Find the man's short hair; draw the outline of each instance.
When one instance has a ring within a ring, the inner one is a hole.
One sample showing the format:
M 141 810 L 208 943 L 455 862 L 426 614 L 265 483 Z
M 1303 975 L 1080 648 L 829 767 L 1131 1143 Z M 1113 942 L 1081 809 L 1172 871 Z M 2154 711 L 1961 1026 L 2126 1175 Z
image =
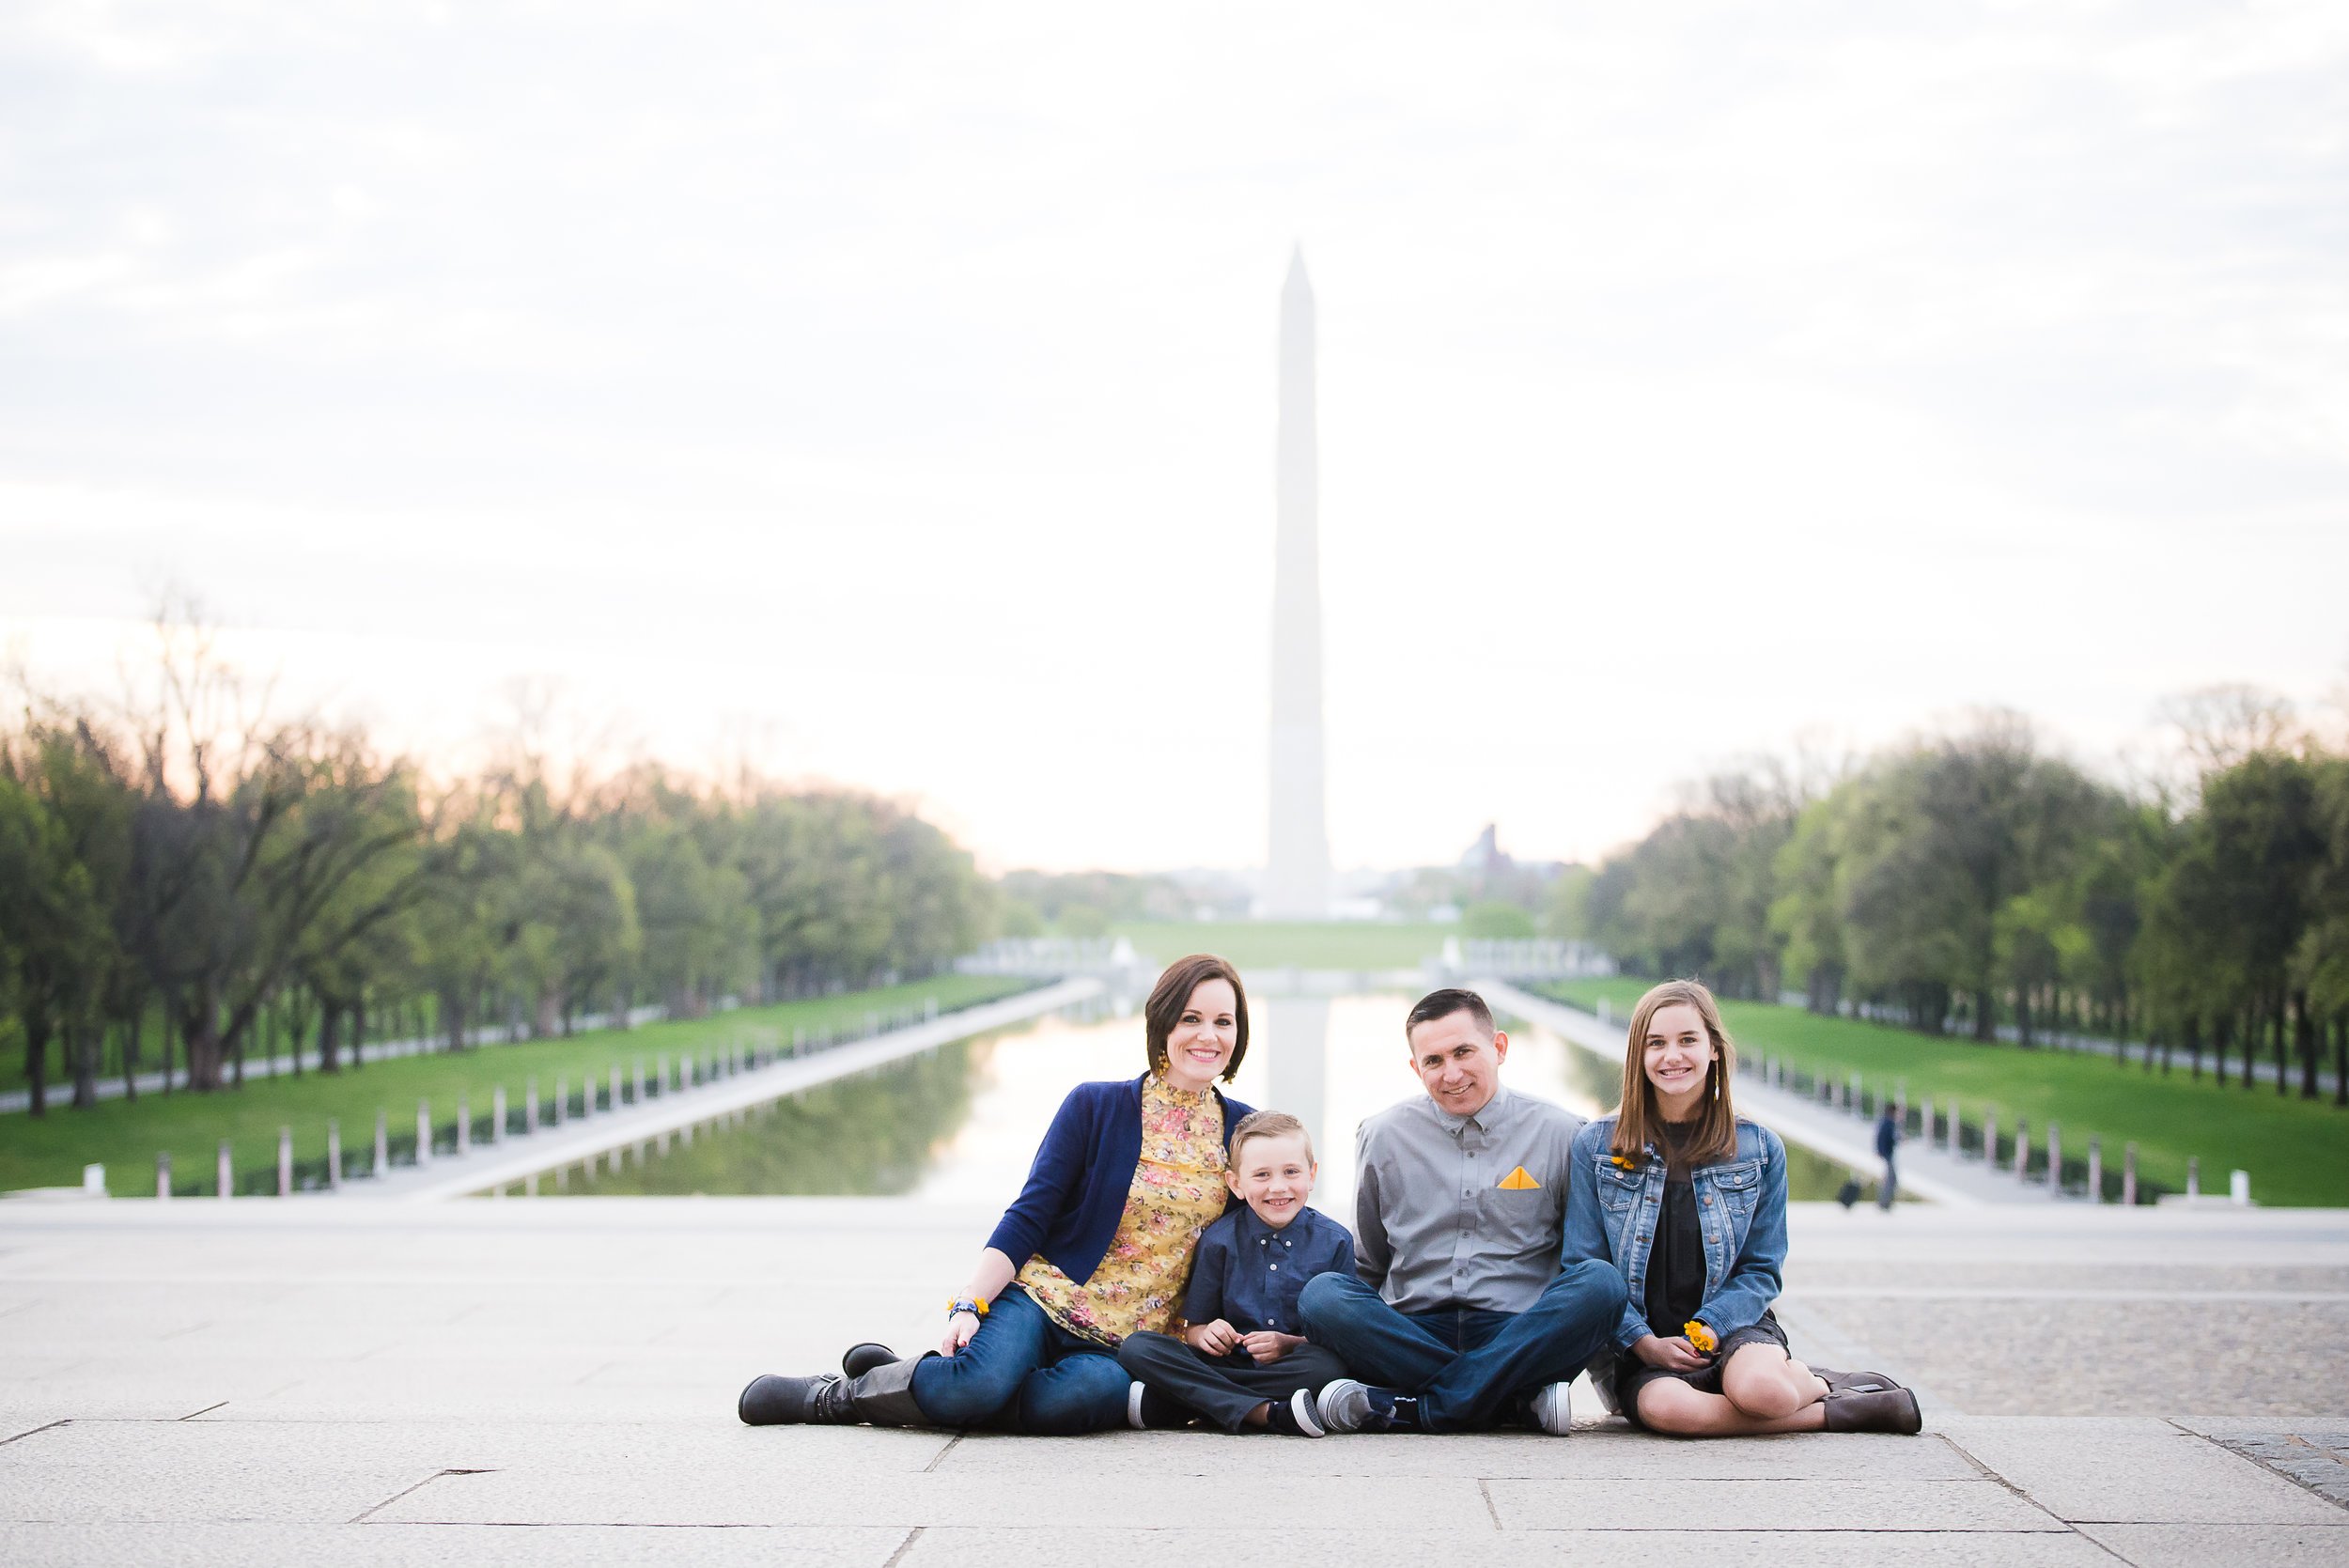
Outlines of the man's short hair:
M 1483 1032 L 1489 1037 L 1495 1033 L 1494 1018 L 1488 1005 L 1477 992 L 1462 988 L 1442 988 L 1428 993 L 1412 1007 L 1406 1020 L 1407 1043 L 1418 1026 L 1465 1011 L 1470 1014 Z
M 1303 1141 L 1309 1164 L 1315 1162 L 1314 1149 L 1310 1134 L 1301 1120 L 1292 1114 L 1276 1110 L 1255 1110 L 1241 1119 L 1234 1129 L 1230 1142 L 1230 1164 L 1236 1168 L 1239 1165 L 1244 1143 L 1251 1139 L 1287 1136 L 1296 1136 Z

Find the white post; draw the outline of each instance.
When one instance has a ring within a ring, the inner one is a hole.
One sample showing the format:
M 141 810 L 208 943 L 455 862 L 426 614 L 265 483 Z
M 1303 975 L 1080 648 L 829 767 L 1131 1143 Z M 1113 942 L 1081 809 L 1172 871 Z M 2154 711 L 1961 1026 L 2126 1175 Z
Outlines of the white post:
M 2046 1184 L 2051 1196 L 2061 1196 L 2061 1147 L 2060 1123 L 2050 1121 L 2047 1131 L 2047 1159 L 2048 1165 Z
M 2230 1202 L 2236 1206 L 2250 1206 L 2250 1179 L 2248 1171 L 2237 1169 L 2231 1172 Z
M 2087 1163 L 2088 1171 L 2089 1203 L 2099 1204 L 2103 1202 L 2101 1185 L 2103 1172 L 2100 1137 L 2092 1135 L 2090 1140 Z
M 92 1163 L 84 1165 L 82 1189 L 85 1196 L 101 1198 L 108 1196 L 105 1176 L 105 1166 L 101 1163 Z
M 229 1140 L 224 1139 L 219 1142 L 216 1159 L 216 1196 L 225 1201 L 233 1196 L 233 1171 L 231 1143 Z
M 339 1190 L 342 1185 L 341 1169 L 342 1160 L 338 1119 L 329 1118 L 327 1128 L 328 1187 L 330 1190 Z
M 291 1196 L 293 1183 L 292 1161 L 292 1140 L 289 1126 L 281 1126 L 277 1146 L 277 1194 L 281 1199 Z
M 493 1087 L 491 1142 L 502 1143 L 506 1138 L 507 1115 L 507 1104 L 506 1087 L 501 1083 Z
M 158 1152 L 156 1167 L 156 1196 L 159 1201 L 169 1201 L 172 1195 L 171 1157 L 167 1150 Z
M 525 1086 L 524 1130 L 526 1135 L 535 1135 L 539 1126 L 540 1111 L 537 1079 L 534 1075 L 527 1078 Z
M 568 1087 L 566 1079 L 559 1074 L 555 1079 L 554 1094 L 554 1124 L 558 1128 L 565 1125 L 568 1117 Z
M 1921 1104 L 1921 1143 L 1929 1149 L 1933 1142 L 1935 1131 L 1934 1114 L 1935 1110 L 1932 1096 L 1926 1096 Z
M 1995 1168 L 1997 1162 L 1998 1121 L 1997 1108 L 1993 1106 L 1985 1109 L 1983 1132 L 1983 1157 L 1986 1168 Z
M 2186 1196 L 2190 1202 L 2200 1197 L 2200 1167 L 2199 1157 L 2189 1157 L 2186 1177 Z
M 634 1102 L 641 1105 L 646 1099 L 646 1079 L 645 1060 L 640 1057 L 634 1060 L 633 1066 L 632 1093 Z
M 380 1108 L 376 1124 L 374 1156 L 374 1176 L 379 1179 L 385 1177 L 389 1171 L 387 1112 Z
M 2029 1134 L 2027 1118 L 2017 1118 L 2013 1174 L 2019 1181 L 2026 1177 L 2028 1168 Z
M 2138 1200 L 2138 1164 L 2137 1144 L 2133 1141 L 2127 1141 L 2124 1145 L 2124 1156 L 2122 1202 L 2123 1205 L 2134 1206 Z
M 1946 1127 L 1945 1140 L 1948 1152 L 1953 1157 L 1959 1155 L 1961 1148 L 1961 1138 L 1962 1115 L 1958 1100 L 1953 1097 L 1946 1107 Z
M 458 1106 L 456 1150 L 458 1157 L 462 1157 L 470 1152 L 471 1141 L 471 1126 L 469 1092 L 460 1091 Z
M 428 1100 L 420 1097 L 416 1117 L 416 1152 L 415 1164 L 420 1168 L 428 1164 L 431 1157 L 431 1126 Z
M 614 1112 L 620 1109 L 622 1102 L 622 1073 L 619 1065 L 615 1061 L 609 1068 L 609 1097 L 608 1108 Z

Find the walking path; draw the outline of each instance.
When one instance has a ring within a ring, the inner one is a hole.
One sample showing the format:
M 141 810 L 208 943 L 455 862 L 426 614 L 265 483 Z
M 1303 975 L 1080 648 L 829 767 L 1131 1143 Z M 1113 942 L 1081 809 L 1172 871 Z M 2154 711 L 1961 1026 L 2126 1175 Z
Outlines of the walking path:
M 1867 1176 L 1881 1171 L 1881 1162 L 1875 1154 L 1872 1123 L 1835 1113 L 1812 1099 L 1769 1086 L 1754 1074 L 1735 1079 L 1735 1094 L 1740 1110 L 1785 1138 Z M 1910 1140 L 1901 1144 L 1897 1157 L 1901 1188 L 1933 1203 L 1955 1205 L 2044 1203 L 2052 1201 L 2045 1185 L 2026 1185 L 1981 1162 L 1953 1156 L 1941 1146 Z M 1619 1067 L 1625 1048 L 1625 1024 L 1601 1021 L 1591 1014 L 1517 988 L 1504 982 L 1486 980 L 1474 986 L 1496 1006 L 1527 1018 Z
M 1337 1564 L 1721 1564 L 2023 1563 L 2046 1568 L 2344 1562 L 2349 1541 L 2349 1213 L 2041 1207 L 1794 1208 L 1783 1313 L 1797 1352 L 1826 1364 L 1885 1370 L 1934 1391 L 1922 1437 L 1814 1435 L 1688 1444 L 1630 1434 L 1578 1385 L 1574 1434 L 1296 1440 L 1175 1432 L 1052 1439 L 904 1430 L 741 1427 L 733 1401 L 753 1373 L 820 1369 L 859 1338 L 921 1347 L 1001 1200 L 958 1208 L 884 1199 L 605 1199 L 427 1205 L 119 1201 L 0 1208 L 0 1553 L 13 1568 L 114 1563 L 408 1565 L 703 1562 L 862 1568 L 1221 1561 L 1252 1550 L 1293 1568 Z

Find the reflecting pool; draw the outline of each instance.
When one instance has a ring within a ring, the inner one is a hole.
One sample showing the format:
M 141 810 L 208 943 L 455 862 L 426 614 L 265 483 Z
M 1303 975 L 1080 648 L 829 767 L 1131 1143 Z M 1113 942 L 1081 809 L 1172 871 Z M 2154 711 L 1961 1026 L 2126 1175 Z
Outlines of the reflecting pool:
M 1096 1003 L 968 1040 L 537 1178 L 530 1185 L 541 1195 L 906 1195 L 988 1206 L 1007 1203 L 1017 1192 L 1050 1119 L 1071 1085 L 1089 1079 L 1132 1077 L 1144 1063 L 1143 1020 L 1129 1005 Z M 1231 1091 L 1246 1103 L 1297 1113 L 1311 1128 L 1321 1162 L 1315 1203 L 1333 1216 L 1349 1218 L 1354 1185 L 1353 1129 L 1364 1117 L 1419 1090 L 1400 1025 L 1412 999 L 1398 993 L 1329 998 L 1262 998 L 1252 1001 L 1252 1040 Z M 1592 1116 L 1613 1107 L 1619 1094 L 1619 1069 L 1538 1027 L 1513 1027 L 1505 1082 Z M 1848 1173 L 1842 1165 L 1790 1147 L 1790 1193 L 1797 1200 L 1831 1198 Z

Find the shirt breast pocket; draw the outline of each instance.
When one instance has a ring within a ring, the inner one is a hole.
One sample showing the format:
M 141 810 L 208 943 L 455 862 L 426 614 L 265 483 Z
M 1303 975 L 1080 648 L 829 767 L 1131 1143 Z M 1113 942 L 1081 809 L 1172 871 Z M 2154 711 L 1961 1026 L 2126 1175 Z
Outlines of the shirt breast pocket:
M 1522 1251 L 1555 1245 L 1559 1232 L 1559 1213 L 1549 1187 L 1505 1188 L 1496 1187 L 1484 1189 L 1478 1203 L 1485 1232 L 1505 1250 Z
M 1750 1217 L 1756 1206 L 1761 1189 L 1762 1165 L 1760 1161 L 1742 1161 L 1719 1168 L 1715 1174 L 1713 1184 L 1722 1204 L 1732 1215 L 1741 1218 Z

